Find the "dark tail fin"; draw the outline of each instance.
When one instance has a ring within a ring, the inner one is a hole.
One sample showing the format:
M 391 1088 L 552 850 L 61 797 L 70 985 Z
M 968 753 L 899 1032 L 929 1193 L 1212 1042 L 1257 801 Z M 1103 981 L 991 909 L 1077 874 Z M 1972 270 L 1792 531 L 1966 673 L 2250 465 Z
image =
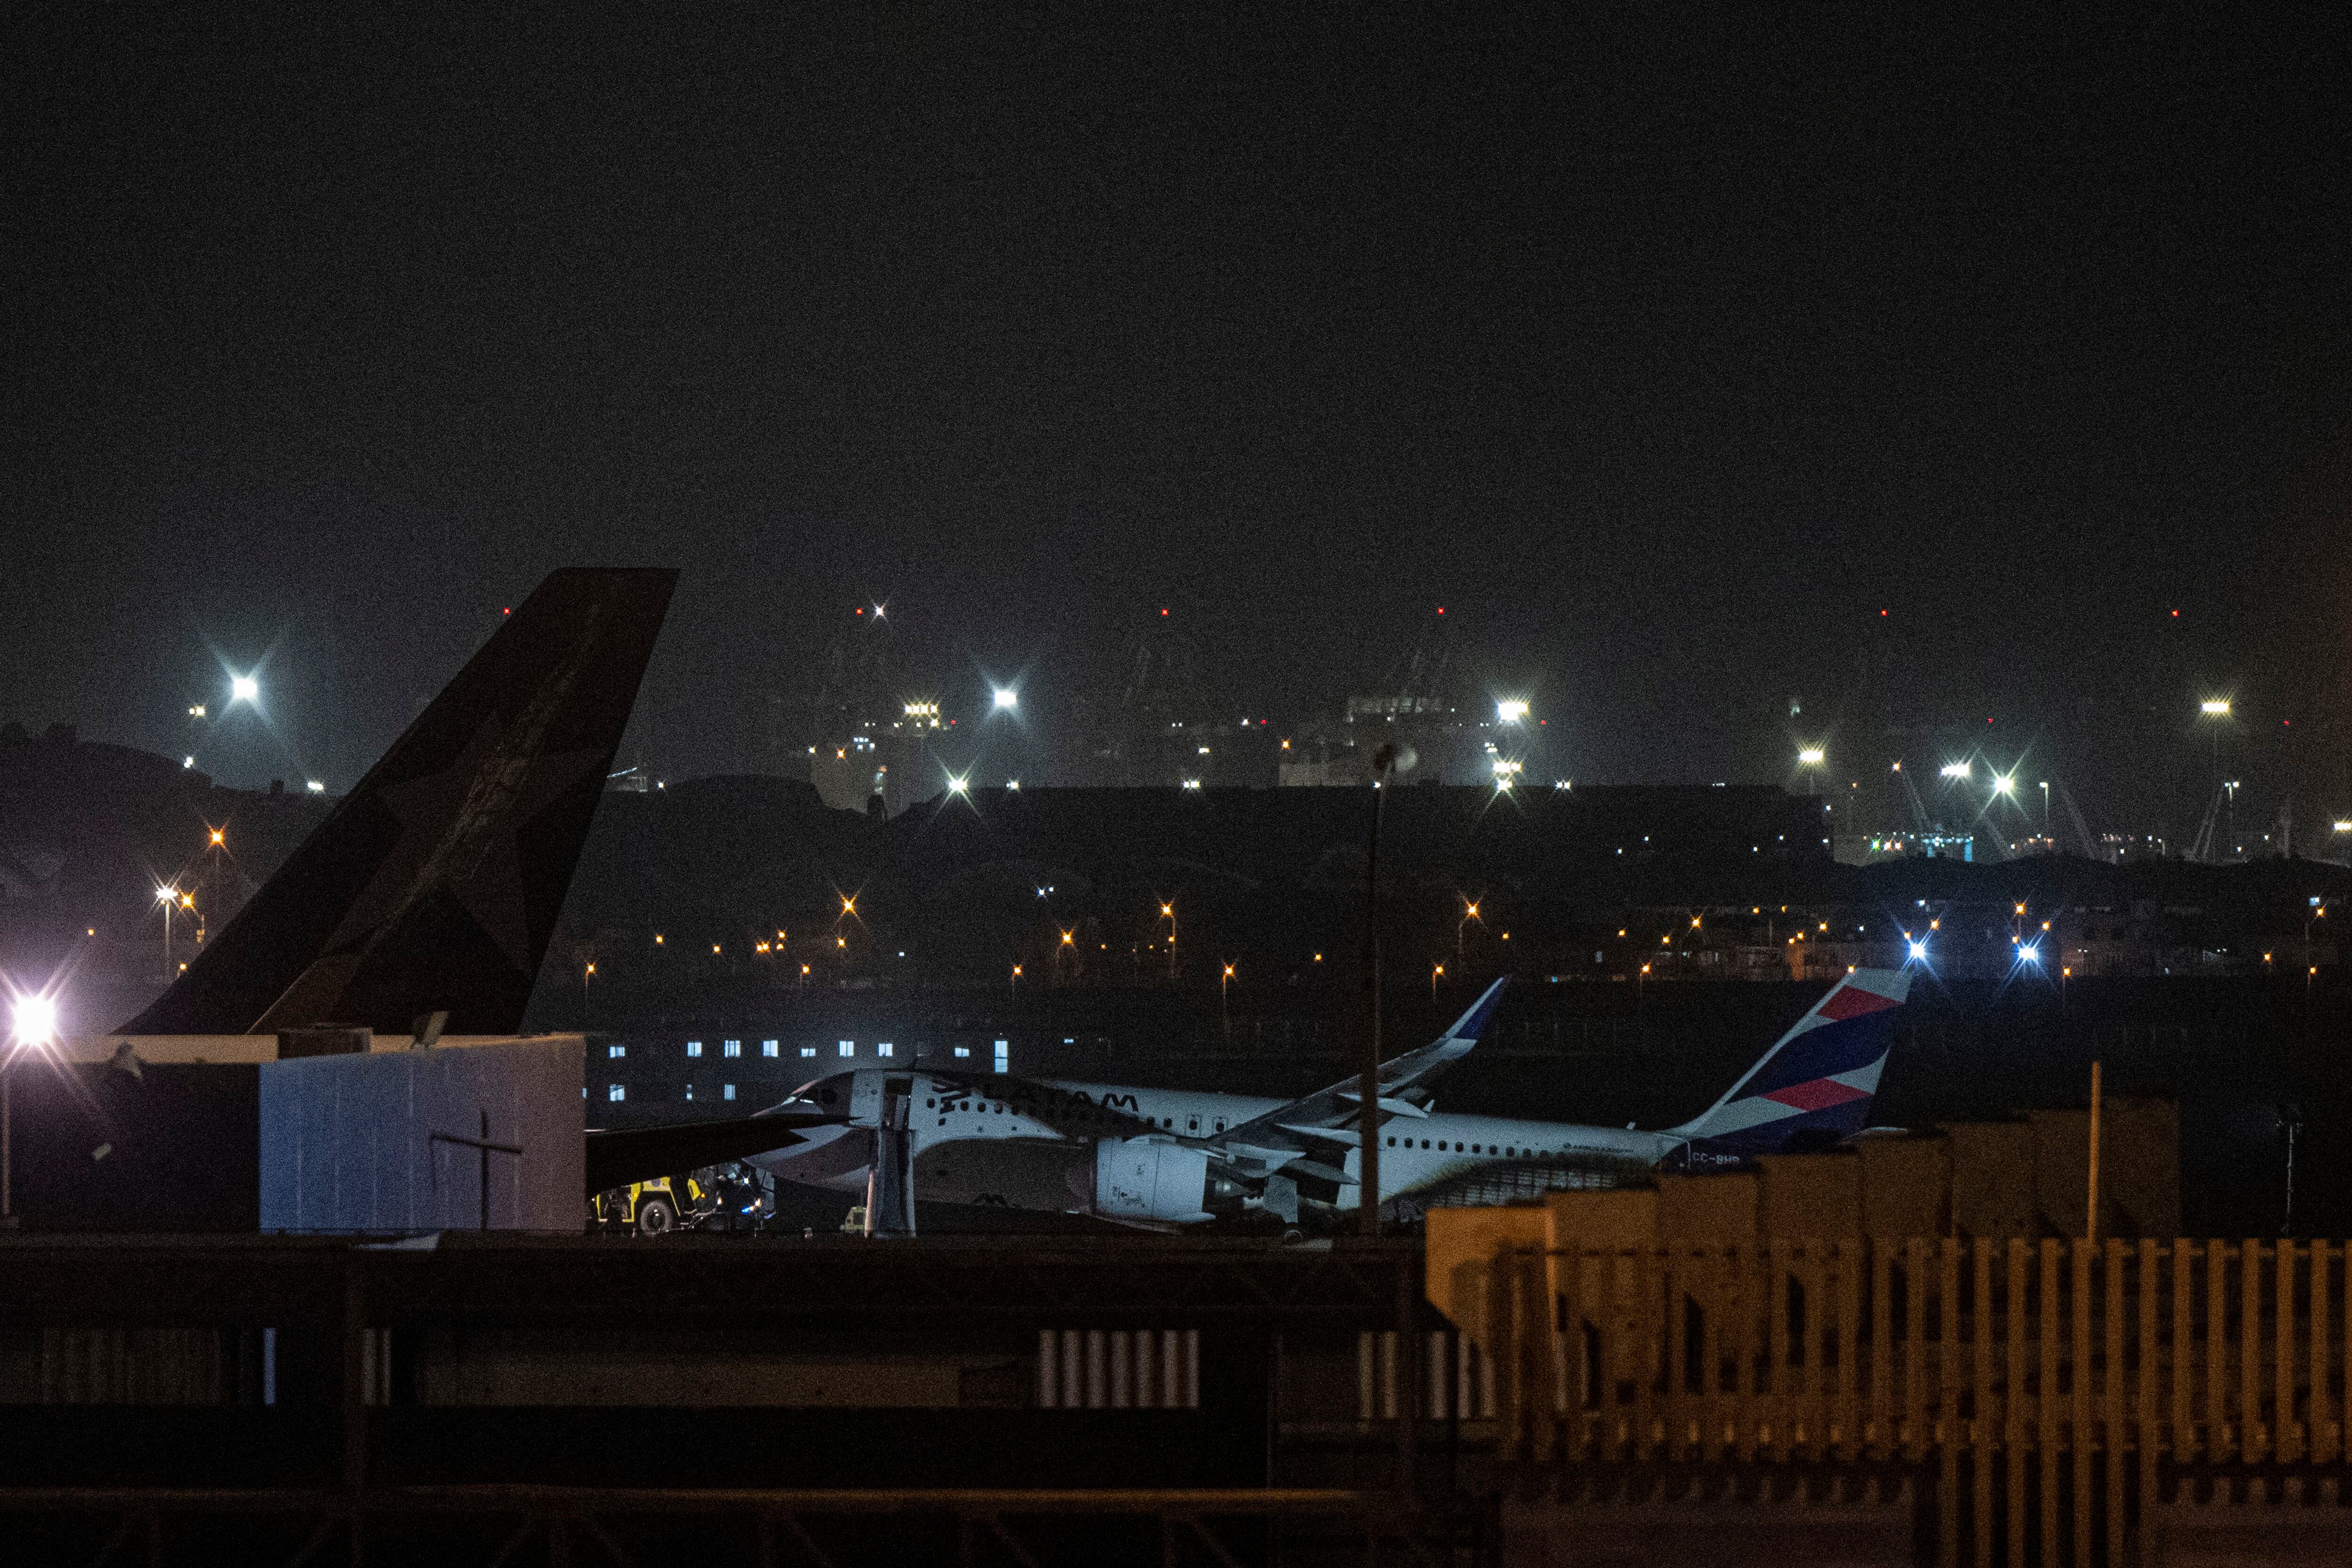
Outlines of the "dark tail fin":
M 507 1033 L 518 1028 L 677 580 L 673 570 L 566 569 L 551 574 L 161 998 L 117 1032 L 173 1034 L 266 1032 L 334 1019 L 401 1034 L 417 1016 L 446 1008 L 452 1033 Z

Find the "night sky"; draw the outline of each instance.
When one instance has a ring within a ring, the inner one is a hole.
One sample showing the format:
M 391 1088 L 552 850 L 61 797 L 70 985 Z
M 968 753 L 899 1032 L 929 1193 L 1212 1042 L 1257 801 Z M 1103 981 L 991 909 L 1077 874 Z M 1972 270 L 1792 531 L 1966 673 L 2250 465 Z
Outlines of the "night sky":
M 2235 695 L 2229 766 L 2270 813 L 2299 765 L 2304 821 L 2352 810 L 2352 527 L 2347 527 L 2347 47 L 2337 8 L 2072 9 L 1992 29 L 1975 8 L 1601 7 L 811 7 L 739 4 L 478 17 L 472 9 L 12 10 L 0 47 L 5 138 L 0 716 L 179 753 L 185 709 L 264 653 L 278 737 L 220 736 L 206 760 L 229 783 L 299 771 L 347 785 L 541 573 L 569 562 L 677 565 L 686 576 L 638 716 L 647 755 L 672 776 L 759 766 L 767 694 L 795 691 L 851 604 L 876 600 L 971 681 L 1018 672 L 1040 727 L 1114 683 L 1119 638 L 1168 605 L 1236 714 L 1328 712 L 1375 678 L 1441 604 L 1482 683 L 1534 693 L 1584 780 L 1781 779 L 1796 738 L 1827 741 L 1835 775 L 1872 778 L 1969 729 L 2063 775 L 2098 826 L 2189 829 L 2210 767 L 2197 697 Z

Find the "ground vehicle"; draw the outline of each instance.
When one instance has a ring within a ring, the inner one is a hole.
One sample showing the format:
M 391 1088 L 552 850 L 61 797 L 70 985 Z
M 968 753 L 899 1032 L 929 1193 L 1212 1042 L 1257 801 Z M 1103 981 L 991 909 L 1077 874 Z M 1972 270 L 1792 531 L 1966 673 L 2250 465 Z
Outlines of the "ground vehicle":
M 656 1236 L 688 1228 L 738 1231 L 756 1229 L 772 1210 L 772 1181 L 748 1166 L 730 1164 L 697 1169 L 683 1176 L 654 1178 L 603 1192 L 591 1200 L 592 1224 L 598 1228 L 627 1230 L 640 1236 Z
M 593 1223 L 601 1228 L 627 1230 L 640 1236 L 656 1236 L 699 1225 L 720 1207 L 715 1187 L 697 1178 L 708 1173 L 698 1172 L 677 1176 L 656 1178 L 598 1194 L 591 1202 Z

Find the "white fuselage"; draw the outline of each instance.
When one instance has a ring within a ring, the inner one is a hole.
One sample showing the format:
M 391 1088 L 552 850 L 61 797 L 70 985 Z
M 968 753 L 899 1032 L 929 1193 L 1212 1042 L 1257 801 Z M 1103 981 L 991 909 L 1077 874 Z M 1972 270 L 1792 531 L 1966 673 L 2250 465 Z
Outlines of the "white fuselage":
M 1526 1119 L 1433 1112 L 1425 1115 L 1394 1115 L 1381 1130 L 1380 1187 L 1384 1199 L 1474 1172 L 1484 1165 L 1575 1155 L 1655 1164 L 1682 1141 L 1675 1134 Z M 940 1082 L 914 1073 L 909 1130 L 920 1176 L 927 1154 L 943 1153 L 949 1145 L 982 1142 L 1073 1145 L 1063 1134 L 1002 1100 Z M 1045 1088 L 1113 1109 L 1179 1138 L 1213 1139 L 1290 1103 L 1281 1099 L 1066 1081 L 1044 1081 Z M 866 1147 L 864 1140 L 836 1150 L 834 1144 L 853 1128 L 818 1128 L 793 1148 L 754 1157 L 753 1163 L 782 1179 L 845 1191 L 864 1191 L 869 1172 L 864 1157 L 848 1164 L 846 1149 Z M 830 1091 L 845 1097 L 846 1074 L 803 1087 L 794 1100 L 818 1102 Z M 1339 1207 L 1350 1209 L 1360 1201 L 1360 1184 L 1353 1181 L 1339 1188 Z M 1343 1168 L 1352 1179 L 1359 1172 L 1360 1152 L 1350 1147 Z

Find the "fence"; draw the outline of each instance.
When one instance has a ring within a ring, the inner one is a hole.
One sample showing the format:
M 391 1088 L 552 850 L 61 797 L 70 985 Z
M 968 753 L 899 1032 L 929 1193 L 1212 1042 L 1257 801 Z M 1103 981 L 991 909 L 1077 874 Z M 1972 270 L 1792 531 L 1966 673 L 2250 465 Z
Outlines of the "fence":
M 2346 1243 L 1972 1239 L 1909 1238 L 1634 1249 L 1507 1249 L 1456 1277 L 1454 1312 L 1493 1362 L 1497 1444 L 1504 1454 L 1538 1465 L 1900 1463 L 1937 1471 L 1939 1562 L 1991 1564 L 2126 1563 L 2142 1510 L 2158 1500 L 2160 1466 L 2251 1468 L 2275 1474 L 2342 1463 L 2352 1395 Z

